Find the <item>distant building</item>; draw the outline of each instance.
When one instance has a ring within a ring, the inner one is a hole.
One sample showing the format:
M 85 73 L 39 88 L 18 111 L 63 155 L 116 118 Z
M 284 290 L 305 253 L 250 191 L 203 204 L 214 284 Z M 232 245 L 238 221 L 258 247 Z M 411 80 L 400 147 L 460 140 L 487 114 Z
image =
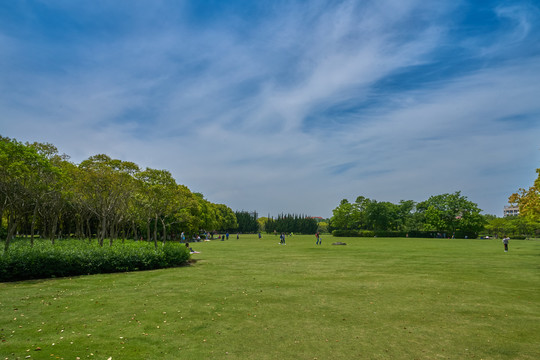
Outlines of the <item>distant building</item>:
M 517 206 L 504 206 L 503 212 L 503 216 L 505 217 L 510 216 L 515 216 L 519 215 L 519 207 Z

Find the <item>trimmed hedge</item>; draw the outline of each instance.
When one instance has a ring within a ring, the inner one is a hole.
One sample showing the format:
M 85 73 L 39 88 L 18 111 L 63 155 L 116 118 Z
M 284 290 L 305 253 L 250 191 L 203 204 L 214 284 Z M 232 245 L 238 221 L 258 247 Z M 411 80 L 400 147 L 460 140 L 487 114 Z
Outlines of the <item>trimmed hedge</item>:
M 185 265 L 190 258 L 189 250 L 183 244 L 173 243 L 159 244 L 157 250 L 153 243 L 132 241 L 100 247 L 96 242 L 90 243 L 77 240 L 61 240 L 52 245 L 50 241 L 42 240 L 35 241 L 34 247 L 30 247 L 29 242 L 20 240 L 12 244 L 7 254 L 0 255 L 0 282 L 10 281 L 95 274 L 157 269 Z
M 440 234 L 436 232 L 430 231 L 420 231 L 414 230 L 406 232 L 407 231 L 381 231 L 359 230 L 334 230 L 332 233 L 333 236 L 338 237 L 386 237 L 384 238 L 393 237 L 400 237 L 423 238 L 433 238 L 442 237 L 442 235 L 447 235 L 444 237 L 450 237 L 451 235 L 447 233 L 445 234 Z M 454 238 L 466 238 L 473 239 L 477 238 L 478 234 L 474 233 L 457 231 Z

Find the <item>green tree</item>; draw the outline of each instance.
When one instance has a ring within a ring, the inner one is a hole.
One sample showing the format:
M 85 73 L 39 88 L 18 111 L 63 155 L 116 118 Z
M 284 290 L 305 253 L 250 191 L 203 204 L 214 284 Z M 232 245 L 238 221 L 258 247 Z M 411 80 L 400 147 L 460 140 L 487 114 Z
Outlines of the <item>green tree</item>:
M 513 227 L 511 223 L 509 218 L 497 218 L 497 217 L 486 221 L 485 229 L 489 232 L 489 235 L 494 235 L 500 237 L 513 232 Z
M 519 205 L 519 216 L 524 217 L 532 223 L 540 221 L 540 167 L 535 171 L 539 174 L 533 185 L 528 189 L 519 189 L 517 193 L 512 194 L 509 198 L 509 203 L 513 205 Z
M 268 222 L 271 219 L 268 217 L 260 217 L 257 219 L 259 226 L 259 231 L 266 231 L 266 226 Z
M 123 214 L 129 209 L 129 201 L 134 190 L 134 180 L 133 176 L 139 169 L 136 164 L 115 159 L 113 159 L 106 155 L 102 154 L 93 156 L 79 164 L 81 178 L 77 179 L 77 184 L 82 203 L 97 217 L 100 225 L 99 240 L 101 247 L 108 232 L 110 236 L 110 242 L 112 242 L 116 227 L 119 223 Z
M 229 207 L 223 204 L 215 204 L 216 211 L 218 218 L 218 230 L 225 231 L 234 231 L 239 227 L 236 215 Z
M 255 233 L 259 231 L 259 224 L 257 220 L 258 216 L 257 212 L 240 211 L 236 211 L 235 214 L 238 224 L 238 231 L 242 233 Z
M 452 194 L 445 194 L 432 196 L 427 200 L 417 205 L 417 211 L 423 214 L 425 218 L 426 230 L 433 230 L 451 236 L 455 234 L 461 236 L 476 237 L 478 232 L 482 230 L 485 223 L 484 217 L 480 214 L 480 210 L 476 204 L 470 201 L 458 191 Z M 455 233 L 459 231 L 459 235 Z
M 218 230 L 219 226 L 217 211 L 217 207 L 212 203 L 204 198 L 203 194 L 195 193 L 198 203 L 198 209 L 196 221 L 193 226 L 193 231 L 198 231 L 202 229 L 209 231 L 213 231 Z
M 333 215 L 330 220 L 330 224 L 333 229 L 344 229 L 342 230 L 354 229 L 356 226 L 354 219 L 353 211 L 354 209 L 353 204 L 349 203 L 348 199 L 343 199 L 340 203 L 338 207 L 337 207 L 332 211 Z
M 42 232 L 54 243 L 60 221 L 63 215 L 67 213 L 66 209 L 69 205 L 67 197 L 71 188 L 72 184 L 66 170 L 69 165 L 67 155 L 60 155 L 57 149 L 54 145 L 47 143 L 35 143 L 27 145 L 34 149 L 42 156 L 46 158 L 49 163 L 46 169 L 39 169 L 37 175 L 38 179 L 34 187 L 35 204 L 31 219 L 30 235 L 32 246 L 33 244 L 35 226 L 38 216 L 38 212 L 43 227 Z
M 17 141 L 8 138 L 0 137 L 0 216 L 1 220 L 6 214 L 8 219 L 6 240 L 3 251 L 7 252 L 10 245 L 10 241 L 24 218 L 33 214 L 37 206 L 36 204 L 44 192 L 48 191 L 41 179 L 54 172 L 54 170 L 47 158 L 38 153 L 36 149 L 25 145 Z
M 141 208 L 146 220 L 148 233 L 150 229 L 150 221 L 154 221 L 154 235 L 153 237 L 155 246 L 157 249 L 158 233 L 158 222 L 160 222 L 162 229 L 162 242 L 165 243 L 166 239 L 166 229 L 168 224 L 174 222 L 174 217 L 170 215 L 180 206 L 177 195 L 177 186 L 176 182 L 169 171 L 146 168 L 147 169 L 136 174 L 137 181 L 139 179 L 138 188 L 138 203 Z
M 95 155 L 77 165 L 69 162 L 67 155 L 59 155 L 55 145 L 44 143 L 23 144 L 15 140 L 0 136 L 0 226 L 2 236 L 7 238 L 5 246 L 6 251 L 15 232 L 30 233 L 33 241 L 35 229 L 39 228 L 42 235 L 46 235 L 53 241 L 58 234 L 75 234 L 82 238 L 86 236 L 90 239 L 96 235 L 101 246 L 108 235 L 111 243 L 120 233 L 123 238 L 130 229 L 136 239 L 140 231 L 147 231 L 149 241 L 151 229 L 156 247 L 159 234 L 163 242 L 176 231 L 187 231 L 195 235 L 201 229 L 221 229 L 234 230 L 238 225 L 234 212 L 225 205 L 212 203 L 206 200 L 202 194 L 193 194 L 186 186 L 178 185 L 168 171 L 148 168 L 141 172 L 135 163 L 111 158 L 104 154 Z
M 368 229 L 377 231 L 392 230 L 397 230 L 398 206 L 389 202 L 378 202 L 375 200 L 371 200 L 367 205 L 365 210 L 366 224 Z
M 318 226 L 317 231 L 321 233 L 328 233 L 329 231 L 329 223 L 324 221 L 320 221 L 319 223 L 318 221 Z

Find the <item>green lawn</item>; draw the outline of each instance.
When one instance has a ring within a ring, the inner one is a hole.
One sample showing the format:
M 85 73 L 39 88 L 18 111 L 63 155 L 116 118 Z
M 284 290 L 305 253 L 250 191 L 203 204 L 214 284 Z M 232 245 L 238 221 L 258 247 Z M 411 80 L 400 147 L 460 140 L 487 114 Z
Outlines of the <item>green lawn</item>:
M 501 240 L 384 239 L 380 238 L 334 238 L 323 236 L 323 246 L 316 246 L 314 236 L 293 236 L 284 247 L 274 235 L 265 235 L 262 240 L 246 235 L 223 242 L 217 241 L 191 244 L 200 253 L 192 256 L 198 262 L 188 267 L 142 272 L 112 274 L 0 284 L 0 359 L 278 359 L 540 359 L 540 242 L 511 240 L 509 253 L 504 253 Z M 347 246 L 332 246 L 334 241 L 345 241 Z

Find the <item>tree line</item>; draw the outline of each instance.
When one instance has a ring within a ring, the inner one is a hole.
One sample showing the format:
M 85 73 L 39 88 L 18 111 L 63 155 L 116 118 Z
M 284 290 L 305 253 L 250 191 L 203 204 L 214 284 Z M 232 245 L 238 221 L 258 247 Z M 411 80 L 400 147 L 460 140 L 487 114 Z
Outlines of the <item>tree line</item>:
M 307 216 L 303 215 L 287 214 L 281 214 L 275 219 L 272 217 L 266 218 L 264 222 L 264 231 L 267 233 L 290 233 L 311 234 L 315 234 L 318 229 L 318 224 L 316 220 L 312 217 Z
M 458 191 L 452 194 L 446 194 L 431 196 L 428 200 L 417 203 L 411 200 L 401 201 L 397 204 L 389 202 L 381 202 L 361 196 L 352 203 L 345 199 L 334 209 L 329 225 L 331 230 L 368 231 L 372 233 L 393 232 L 403 234 L 424 232 L 427 236 L 462 237 L 476 237 L 487 221 L 476 204 L 470 201 Z
M 59 153 L 54 145 L 46 143 L 23 143 L 0 135 L 0 236 L 5 239 L 4 252 L 9 248 L 10 241 L 16 233 L 29 235 L 31 243 L 36 235 L 52 239 L 65 236 L 75 236 L 81 238 L 97 238 L 101 246 L 105 239 L 131 238 L 157 241 L 178 238 L 181 232 L 196 235 L 203 229 L 214 231 L 256 232 L 261 229 L 267 232 L 292 232 L 310 234 L 319 230 L 315 219 L 302 215 L 282 214 L 276 218 L 258 218 L 256 212 L 232 211 L 227 205 L 210 203 L 201 193 L 193 193 L 185 186 L 177 183 L 169 171 L 149 168 L 142 169 L 135 163 L 111 158 L 104 154 L 93 155 L 79 164 L 69 162 L 69 156 Z M 499 234 L 513 232 L 532 234 L 538 231 L 540 222 L 540 169 L 536 169 L 538 177 L 530 189 L 520 189 L 508 199 L 511 204 L 519 205 L 520 215 L 515 219 L 501 219 L 494 216 L 480 214 L 480 209 L 459 192 L 432 196 L 428 200 L 417 203 L 411 200 L 401 201 L 397 204 L 382 202 L 360 196 L 353 202 L 343 199 L 334 210 L 327 230 L 416 233 L 423 232 L 438 235 L 462 237 L 475 237 L 483 229 Z
M 240 211 L 236 211 L 235 213 L 238 223 L 238 232 L 243 233 L 255 233 L 259 231 L 258 216 L 257 212 Z
M 101 246 L 107 237 L 111 243 L 115 239 L 129 237 L 137 239 L 144 238 L 156 242 L 176 238 L 182 232 L 195 235 L 202 229 L 214 231 L 237 229 L 238 225 L 235 213 L 227 205 L 210 203 L 201 193 L 193 193 L 185 186 L 177 183 L 169 171 L 149 168 L 143 169 L 133 162 L 118 160 L 103 154 L 92 156 L 77 165 L 69 161 L 69 156 L 59 153 L 54 145 L 46 143 L 23 143 L 0 135 L 0 228 L 5 239 L 4 251 L 8 250 L 11 240 L 16 233 L 29 235 L 31 243 L 37 234 L 52 240 L 62 236 L 75 236 L 81 238 L 97 237 Z

